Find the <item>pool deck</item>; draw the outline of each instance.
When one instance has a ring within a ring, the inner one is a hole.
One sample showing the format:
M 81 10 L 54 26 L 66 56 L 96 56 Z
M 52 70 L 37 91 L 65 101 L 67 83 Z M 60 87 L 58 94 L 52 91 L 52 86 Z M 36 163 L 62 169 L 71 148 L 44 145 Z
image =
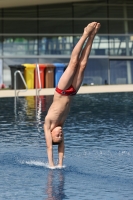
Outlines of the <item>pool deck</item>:
M 128 84 L 124 85 L 110 85 L 94 86 L 95 85 L 91 86 L 83 86 L 79 89 L 78 94 L 83 94 L 100 93 L 104 93 L 121 92 L 133 92 L 133 84 Z M 5 89 L 7 90 L 0 90 L 0 97 L 14 97 L 15 95 L 15 90 L 11 90 Z M 23 92 L 21 91 L 23 90 L 18 90 L 20 91 L 18 95 L 19 96 L 36 96 L 36 89 L 28 89 L 27 91 Z M 54 90 L 56 90 L 53 88 L 44 88 L 43 90 L 42 88 L 39 94 L 41 96 L 48 95 L 52 95 L 54 94 Z

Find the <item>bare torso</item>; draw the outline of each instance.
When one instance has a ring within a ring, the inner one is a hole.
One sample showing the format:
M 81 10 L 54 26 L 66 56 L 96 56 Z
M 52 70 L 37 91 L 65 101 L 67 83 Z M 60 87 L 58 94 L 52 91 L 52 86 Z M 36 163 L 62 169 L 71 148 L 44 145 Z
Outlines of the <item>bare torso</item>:
M 50 125 L 51 131 L 56 127 L 59 126 L 63 126 L 63 125 L 65 121 L 67 116 L 70 109 L 70 105 L 72 97 L 73 96 L 65 96 L 61 95 L 56 92 L 55 91 L 53 102 L 49 109 L 49 110 L 45 119 L 46 120 L 47 118 L 50 122 L 51 126 Z

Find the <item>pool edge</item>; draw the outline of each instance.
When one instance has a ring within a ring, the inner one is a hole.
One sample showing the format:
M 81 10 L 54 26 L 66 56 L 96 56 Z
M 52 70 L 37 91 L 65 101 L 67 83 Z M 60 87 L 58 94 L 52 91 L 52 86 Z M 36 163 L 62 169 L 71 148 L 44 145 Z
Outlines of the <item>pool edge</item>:
M 83 86 L 79 89 L 78 94 L 82 94 L 95 93 L 104 93 L 121 92 L 133 92 L 133 84 L 127 84 L 129 85 L 125 84 L 127 85 L 108 85 L 94 86 L 96 85 L 90 86 Z M 15 90 L 0 90 L 0 98 L 3 97 L 14 97 L 15 95 Z M 41 89 L 41 90 L 39 94 L 40 96 L 49 95 L 53 95 L 55 90 L 55 88 L 45 88 Z M 36 89 L 28 89 L 27 91 L 23 92 L 22 93 L 22 89 L 21 91 L 20 89 L 19 96 L 36 96 Z

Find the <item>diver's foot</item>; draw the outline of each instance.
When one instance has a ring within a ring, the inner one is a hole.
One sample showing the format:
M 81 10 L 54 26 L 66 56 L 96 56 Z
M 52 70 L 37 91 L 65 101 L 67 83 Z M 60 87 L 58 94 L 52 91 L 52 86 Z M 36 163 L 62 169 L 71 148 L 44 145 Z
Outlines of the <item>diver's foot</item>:
M 84 28 L 84 32 L 83 35 L 86 35 L 88 37 L 94 30 L 97 24 L 97 22 L 93 22 L 89 24 Z
M 91 32 L 90 37 L 95 37 L 95 36 L 100 28 L 101 27 L 100 23 L 97 23 L 93 31 Z

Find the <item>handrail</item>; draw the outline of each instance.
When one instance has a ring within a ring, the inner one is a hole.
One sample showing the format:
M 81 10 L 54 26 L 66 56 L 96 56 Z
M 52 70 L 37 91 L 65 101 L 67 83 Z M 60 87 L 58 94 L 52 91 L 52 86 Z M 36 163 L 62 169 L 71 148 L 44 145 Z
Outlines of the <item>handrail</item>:
M 40 73 L 39 66 L 40 65 L 36 64 L 36 74 L 35 78 L 36 78 L 35 84 L 36 92 L 36 120 L 38 120 L 38 100 L 39 94 L 42 88 L 41 87 Z M 40 87 L 38 90 L 37 85 L 37 78 L 38 76 L 39 86 Z
M 36 91 L 36 117 L 38 120 L 38 107 L 37 105 L 39 93 L 40 92 L 42 88 L 41 89 L 41 84 L 40 73 L 39 66 L 40 65 L 36 64 L 36 77 L 35 75 L 36 81 L 36 85 L 35 83 Z M 26 92 L 28 88 L 27 87 L 26 83 L 21 72 L 18 70 L 16 72 L 15 70 L 14 77 L 14 81 L 15 95 L 15 102 L 14 106 L 15 118 L 16 116 L 17 109 L 16 104 L 16 97 L 18 97 L 18 95 L 20 91 L 20 90 L 18 92 L 16 89 L 16 74 L 19 73 L 22 80 L 24 84 L 26 89 L 25 90 L 21 90 L 23 92 Z M 39 88 L 37 88 L 37 76 L 38 78 L 39 84 Z M 40 111 L 40 100 L 39 102 L 39 113 Z
M 26 89 L 25 90 L 21 90 L 21 92 L 26 92 L 28 88 L 22 74 L 18 69 L 16 72 L 15 70 L 14 77 L 14 84 L 15 92 L 15 96 L 14 109 L 15 116 L 15 120 L 16 122 L 17 113 L 16 115 L 17 111 L 16 102 L 16 97 L 18 97 L 18 95 L 20 91 L 20 89 L 17 93 L 16 88 L 16 74 L 19 73 L 22 80 L 24 84 Z
M 39 96 L 39 93 L 41 90 L 42 89 L 41 86 L 40 73 L 39 66 L 40 65 L 36 64 L 36 72 L 38 76 L 39 83 L 39 87 L 41 88 L 37 89 L 37 75 L 36 78 L 36 85 L 35 83 L 36 91 L 36 96 Z
M 22 80 L 26 88 L 25 90 L 21 90 L 21 92 L 26 92 L 28 88 L 22 74 L 18 69 L 16 72 L 15 70 L 14 77 L 14 83 L 15 93 L 15 97 L 18 97 L 18 93 L 19 95 L 20 89 L 17 93 L 16 90 L 16 74 L 19 73 Z

